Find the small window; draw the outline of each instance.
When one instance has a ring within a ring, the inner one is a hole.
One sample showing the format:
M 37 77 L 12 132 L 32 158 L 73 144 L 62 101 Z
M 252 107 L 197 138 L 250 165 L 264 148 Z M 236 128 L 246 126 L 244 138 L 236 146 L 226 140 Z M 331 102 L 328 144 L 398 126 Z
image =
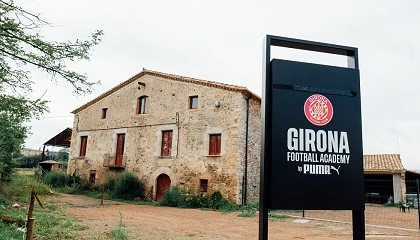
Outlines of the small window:
M 86 153 L 87 142 L 88 136 L 81 136 L 80 152 L 79 155 L 81 157 L 85 157 Z
M 161 152 L 161 156 L 171 156 L 172 140 L 172 135 L 173 131 L 171 130 L 169 131 L 162 131 L 162 135 Z
M 189 107 L 191 109 L 196 109 L 198 106 L 198 96 L 190 96 Z
M 89 175 L 89 183 L 94 184 L 96 179 L 96 170 L 90 170 Z
M 209 143 L 209 155 L 220 155 L 221 151 L 221 134 L 213 134 L 209 135 L 210 140 Z
M 208 180 L 206 179 L 200 179 L 200 193 L 207 193 L 208 191 Z
M 147 96 L 143 96 L 139 98 L 138 97 L 138 101 L 137 114 L 146 114 L 148 110 L 148 98 Z
M 106 119 L 107 115 L 107 112 L 108 108 L 103 108 L 102 111 L 102 119 Z

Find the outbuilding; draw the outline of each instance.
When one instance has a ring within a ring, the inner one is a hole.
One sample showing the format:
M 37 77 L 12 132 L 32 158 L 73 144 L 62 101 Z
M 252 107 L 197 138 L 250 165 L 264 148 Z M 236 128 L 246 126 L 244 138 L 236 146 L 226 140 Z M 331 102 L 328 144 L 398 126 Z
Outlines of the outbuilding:
M 364 169 L 364 178 L 366 198 L 366 202 L 387 203 L 391 196 L 394 203 L 398 203 L 399 201 L 406 202 L 406 184 L 405 177 L 406 171 L 401 161 L 400 154 L 377 154 L 373 155 L 363 155 Z

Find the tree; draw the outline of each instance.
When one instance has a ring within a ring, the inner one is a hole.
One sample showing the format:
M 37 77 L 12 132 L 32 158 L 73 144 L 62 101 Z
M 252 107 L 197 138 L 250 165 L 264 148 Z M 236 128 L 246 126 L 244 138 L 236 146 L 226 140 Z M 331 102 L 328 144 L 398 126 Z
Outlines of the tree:
M 95 31 L 89 39 L 84 41 L 77 40 L 73 41 L 59 42 L 46 40 L 40 33 L 42 27 L 52 25 L 41 19 L 39 14 L 29 12 L 15 4 L 13 0 L 0 0 L 0 117 L 0 173 L 3 178 L 9 174 L 11 169 L 11 153 L 20 149 L 29 131 L 28 127 L 23 125 L 32 118 L 37 118 L 48 110 L 46 100 L 40 99 L 30 99 L 26 97 L 31 93 L 34 81 L 30 80 L 28 66 L 34 66 L 50 74 L 53 80 L 58 76 L 73 85 L 76 94 L 83 94 L 90 93 L 93 85 L 99 83 L 88 81 L 87 76 L 68 69 L 66 64 L 68 61 L 89 60 L 91 49 L 101 41 L 103 33 L 101 30 Z

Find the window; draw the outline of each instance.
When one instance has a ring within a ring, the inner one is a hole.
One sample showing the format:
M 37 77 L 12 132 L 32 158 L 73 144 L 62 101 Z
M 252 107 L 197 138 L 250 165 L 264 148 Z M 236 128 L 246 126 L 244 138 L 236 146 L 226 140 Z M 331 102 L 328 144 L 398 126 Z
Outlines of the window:
M 117 143 L 116 150 L 115 165 L 118 166 L 123 166 L 123 160 L 124 150 L 125 138 L 125 134 L 117 134 Z
M 88 136 L 81 136 L 80 152 L 79 155 L 81 157 L 85 157 L 86 153 L 87 141 Z
M 200 193 L 207 193 L 208 189 L 208 180 L 206 179 L 200 179 Z
M 108 108 L 103 108 L 102 111 L 102 119 L 106 119 L 107 115 L 107 112 Z
M 138 97 L 138 101 L 137 114 L 146 114 L 148 110 L 148 98 L 147 96 L 143 96 L 139 98 Z
M 172 135 L 173 131 L 171 130 L 169 131 L 162 131 L 162 135 L 161 152 L 161 156 L 171 156 L 172 140 Z
M 209 155 L 220 155 L 221 151 L 221 134 L 210 134 L 209 137 L 210 137 L 209 146 Z
M 189 108 L 192 109 L 196 109 L 198 106 L 198 96 L 190 96 L 189 101 Z
M 89 183 L 94 184 L 96 179 L 96 170 L 90 170 L 89 175 Z

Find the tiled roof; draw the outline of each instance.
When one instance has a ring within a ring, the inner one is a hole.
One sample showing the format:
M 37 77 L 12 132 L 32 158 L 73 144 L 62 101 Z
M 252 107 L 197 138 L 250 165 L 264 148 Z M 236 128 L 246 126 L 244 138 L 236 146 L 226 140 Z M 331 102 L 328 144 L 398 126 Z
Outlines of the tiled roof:
M 97 102 L 118 90 L 126 86 L 142 76 L 147 75 L 155 76 L 173 80 L 177 81 L 186 82 L 202 85 L 214 87 L 232 91 L 242 92 L 245 94 L 250 95 L 253 99 L 254 97 L 257 101 L 261 101 L 261 98 L 246 88 L 241 86 L 225 84 L 212 81 L 198 79 L 172 74 L 165 73 L 149 70 L 143 69 L 143 71 L 137 74 L 97 97 L 71 112 L 75 114 Z
M 377 154 L 373 155 L 363 155 L 364 171 L 366 173 L 404 173 L 405 169 L 401 161 L 400 154 Z

